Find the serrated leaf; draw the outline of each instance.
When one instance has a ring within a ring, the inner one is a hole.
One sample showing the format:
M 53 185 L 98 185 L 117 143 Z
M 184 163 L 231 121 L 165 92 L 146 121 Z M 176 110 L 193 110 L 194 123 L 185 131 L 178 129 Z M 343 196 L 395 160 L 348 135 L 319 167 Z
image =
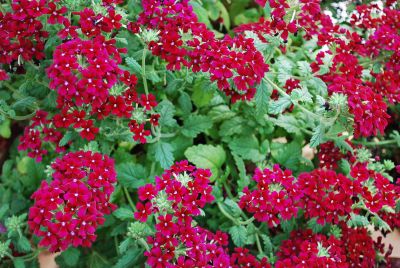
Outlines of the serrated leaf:
M 196 145 L 198 146 L 193 146 L 187 149 L 184 154 L 189 161 L 193 163 L 200 168 L 210 169 L 212 173 L 212 180 L 218 177 L 219 173 L 219 169 L 221 168 L 224 163 L 226 159 L 226 154 L 221 146 L 205 145 Z
M 141 74 L 142 72 L 142 68 L 140 64 L 133 58 L 132 57 L 128 57 L 124 59 L 126 60 L 125 61 L 127 65 L 131 68 L 133 72 L 137 74 Z
M 323 80 L 317 77 L 313 77 L 306 81 L 307 86 L 310 88 L 315 90 L 316 94 L 323 96 L 327 96 L 328 94 L 327 86 Z
M 296 170 L 299 168 L 299 164 L 300 160 L 302 147 L 299 143 L 292 141 L 294 142 L 288 143 L 290 144 L 281 143 L 277 143 L 273 142 L 270 147 L 272 156 L 275 160 L 276 162 L 289 169 Z
M 121 242 L 119 246 L 118 247 L 119 250 L 122 254 L 125 253 L 132 243 L 134 241 L 129 237 L 127 238 Z
M 313 134 L 310 140 L 310 147 L 313 148 L 317 147 L 317 146 L 323 142 L 325 134 L 325 127 L 324 129 L 323 125 L 318 125 L 318 126 L 314 128 Z
M 311 103 L 312 101 L 312 95 L 308 92 L 307 88 L 303 86 L 301 89 L 297 88 L 292 91 L 291 96 L 292 101 L 296 101 L 300 102 Z
M 36 98 L 32 97 L 26 97 L 21 99 L 16 101 L 16 102 L 11 105 L 11 108 L 15 110 L 34 110 L 36 107 Z
M 117 263 L 112 267 L 117 268 L 121 268 L 132 267 L 136 260 L 141 254 L 140 255 L 141 250 L 137 248 L 131 248 L 122 255 L 123 256 L 119 258 Z
M 351 227 L 366 227 L 370 224 L 367 217 L 360 215 L 352 213 L 350 214 L 350 218 L 347 222 L 347 225 Z
M 242 133 L 245 123 L 245 119 L 239 116 L 235 116 L 235 117 L 228 119 L 224 121 L 223 122 L 220 127 L 219 134 L 221 136 L 230 136 L 234 134 L 238 134 Z
M 162 168 L 165 169 L 169 168 L 173 163 L 174 161 L 173 148 L 170 144 L 165 142 L 160 141 L 154 144 L 155 148 L 155 158 Z
M 59 142 L 59 146 L 61 147 L 66 145 L 71 141 L 78 137 L 80 135 L 74 131 L 67 131 L 64 135 L 62 139 Z
M 280 116 L 276 119 L 269 119 L 271 120 L 277 125 L 283 128 L 289 133 L 299 133 L 300 131 L 299 126 L 298 128 L 298 123 L 297 119 L 293 116 L 289 115 L 278 115 Z
M 233 153 L 237 154 L 237 155 L 242 157 L 244 159 L 250 160 L 254 162 L 262 161 L 265 157 L 260 153 L 259 149 L 260 147 L 257 138 L 253 135 L 250 136 L 245 136 L 236 138 L 232 140 L 229 144 L 229 146 Z
M 241 215 L 242 211 L 236 202 L 228 198 L 224 201 L 223 205 L 225 205 L 229 211 L 232 216 L 235 217 L 239 217 Z
M 176 125 L 177 123 L 175 119 L 173 117 L 175 114 L 175 108 L 173 104 L 169 101 L 167 100 L 163 100 L 165 101 L 160 102 L 157 107 L 156 109 L 159 114 L 160 114 L 159 123 L 162 126 L 172 127 Z
M 123 163 L 116 166 L 117 175 L 118 181 L 122 186 L 131 188 L 136 189 L 145 184 L 146 171 L 142 165 L 133 163 Z
M 28 252 L 32 250 L 31 245 L 28 239 L 24 236 L 20 236 L 17 240 L 16 246 L 19 252 L 27 253 Z
M 292 104 L 291 100 L 289 97 L 285 96 L 281 96 L 277 101 L 273 101 L 269 103 L 268 112 L 275 115 L 278 114 L 280 114 Z
M 70 267 L 76 267 L 78 263 L 81 253 L 79 249 L 72 247 L 71 247 L 64 251 L 62 252 L 60 257 L 61 257 L 65 265 L 66 265 Z
M 311 76 L 312 72 L 312 70 L 309 63 L 305 61 L 298 61 L 297 64 L 300 76 L 306 77 Z
M 254 98 L 256 106 L 256 112 L 259 116 L 260 115 L 267 113 L 270 100 L 271 92 L 272 94 L 272 89 L 269 84 L 267 84 L 263 79 L 260 84 L 256 87 L 257 90 Z
M 182 92 L 179 98 L 178 97 L 178 102 L 181 108 L 184 113 L 190 113 L 192 111 L 193 107 L 190 96 L 185 92 Z
M 232 240 L 236 246 L 241 247 L 245 245 L 246 244 L 247 236 L 247 229 L 242 225 L 238 226 L 233 226 L 229 229 L 229 233 L 231 236 Z
M 112 214 L 117 218 L 123 221 L 128 220 L 133 220 L 133 211 L 127 208 L 119 208 L 112 213 Z
M 183 128 L 182 130 L 182 134 L 188 137 L 190 137 L 194 138 L 199 134 L 206 131 L 207 130 L 212 127 L 212 121 L 207 116 L 201 115 L 190 115 L 184 122 Z
M 19 258 L 15 258 L 13 261 L 14 268 L 24 268 L 26 267 L 25 264 L 24 260 Z
M 261 237 L 263 241 L 264 249 L 264 253 L 267 255 L 271 254 L 272 252 L 273 254 L 273 245 L 271 240 L 269 236 L 262 234 Z

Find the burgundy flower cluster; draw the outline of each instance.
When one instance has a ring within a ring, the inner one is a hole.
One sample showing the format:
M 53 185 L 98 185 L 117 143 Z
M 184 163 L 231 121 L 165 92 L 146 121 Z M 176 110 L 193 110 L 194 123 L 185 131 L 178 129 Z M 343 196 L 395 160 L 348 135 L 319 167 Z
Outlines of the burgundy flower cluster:
M 158 105 L 153 94 L 138 95 L 136 88 L 138 78 L 127 71 L 123 71 L 119 66 L 122 62 L 121 53 L 125 53 L 126 49 L 117 48 L 115 39 L 108 39 L 102 35 L 121 28 L 121 15 L 116 14 L 114 4 L 120 1 L 106 1 L 107 15 L 95 14 L 93 10 L 86 8 L 74 14 L 79 16 L 79 26 L 73 26 L 70 20 L 62 16 L 66 11 L 65 6 L 57 10 L 54 3 L 48 4 L 54 9 L 49 19 L 53 23 L 61 23 L 63 27 L 57 34 L 64 42 L 55 48 L 53 56 L 53 62 L 47 71 L 50 82 L 49 87 L 57 92 L 57 107 L 60 111 L 51 118 L 44 118 L 39 124 L 35 122 L 25 130 L 19 150 L 29 150 L 29 155 L 39 161 L 47 151 L 41 148 L 43 143 L 39 137 L 45 137 L 44 141 L 49 141 L 55 143 L 57 152 L 61 150 L 58 144 L 62 137 L 63 129 L 74 128 L 84 140 L 94 140 L 99 131 L 98 122 L 109 116 L 113 116 L 126 119 L 126 123 L 133 135 L 133 139 L 141 143 L 146 143 L 147 137 L 151 135 L 150 126 L 158 126 L 159 115 L 153 109 Z M 79 37 L 78 30 L 83 32 L 84 38 Z
M 114 167 L 114 161 L 110 158 L 97 153 L 78 151 L 79 152 L 67 153 L 64 157 L 56 159 L 51 166 L 54 171 L 52 176 L 53 180 L 49 183 L 43 180 L 40 187 L 32 196 L 35 202 L 34 206 L 30 207 L 28 225 L 35 235 L 42 237 L 40 245 L 49 248 L 52 252 L 64 250 L 71 245 L 75 247 L 79 246 L 90 247 L 97 237 L 95 233 L 97 226 L 102 225 L 105 220 L 104 215 L 111 213 L 115 206 L 108 201 L 114 189 L 113 183 L 116 183 L 116 173 Z
M 333 236 L 328 237 L 322 234 L 314 234 L 310 229 L 303 230 L 293 231 L 290 235 L 290 239 L 283 241 L 277 254 L 278 260 L 275 266 L 276 268 L 293 267 L 311 267 L 315 268 L 320 267 L 349 267 L 349 263 L 346 260 L 346 249 L 343 245 L 343 242 Z
M 254 218 L 261 222 L 267 222 L 270 227 L 275 227 L 280 224 L 280 220 L 288 220 L 294 217 L 297 217 L 298 207 L 298 203 L 302 195 L 295 184 L 295 180 L 290 170 L 282 171 L 278 165 L 274 165 L 273 170 L 266 169 L 262 170 L 256 169 L 253 180 L 257 182 L 257 189 L 251 192 L 247 187 L 243 190 L 244 194 L 239 201 L 239 205 L 242 209 L 246 209 L 250 213 L 254 213 Z
M 22 65 L 23 61 L 29 61 L 33 59 L 40 60 L 45 57 L 43 52 L 44 48 L 45 40 L 48 36 L 48 32 L 44 30 L 43 24 L 38 18 L 44 15 L 49 15 L 47 22 L 52 24 L 59 19 L 59 15 L 66 12 L 66 8 L 57 9 L 55 4 L 47 1 L 14 0 L 11 6 L 12 12 L 4 13 L 0 12 L 0 38 L 2 41 L 0 44 L 0 67 L 2 64 L 10 66 L 15 66 L 17 73 L 25 73 Z M 0 80 L 7 80 L 9 77 L 5 70 L 0 68 Z M 13 71 L 11 67 L 10 71 Z
M 348 219 L 351 212 L 359 215 L 359 210 L 351 208 L 355 203 L 362 201 L 368 210 L 374 213 L 380 212 L 384 206 L 395 208 L 400 195 L 400 187 L 392 183 L 381 174 L 367 168 L 367 163 L 356 163 L 351 167 L 350 178 L 331 170 L 323 169 L 316 169 L 310 172 L 301 173 L 296 180 L 289 170 L 282 171 L 278 166 L 274 166 L 273 171 L 266 169 L 262 171 L 257 169 L 253 178 L 257 183 L 256 189 L 251 191 L 247 188 L 243 189 L 244 194 L 239 201 L 239 206 L 250 213 L 254 214 L 254 218 L 261 222 L 267 222 L 270 227 L 276 227 L 281 221 L 297 217 L 297 210 L 302 210 L 306 219 L 315 218 L 317 223 L 322 225 L 328 224 L 337 224 Z
M 138 23 L 149 29 L 158 31 L 159 41 L 151 41 L 148 45 L 153 54 L 159 56 L 168 62 L 167 68 L 171 70 L 179 70 L 182 65 L 189 68 L 194 72 L 209 72 L 211 75 L 211 81 L 217 81 L 219 89 L 225 92 L 225 94 L 232 97 L 232 101 L 250 99 L 254 96 L 255 90 L 255 85 L 259 83 L 268 69 L 268 66 L 264 62 L 263 56 L 254 48 L 253 40 L 244 38 L 241 34 L 233 38 L 227 36 L 222 39 L 217 39 L 212 31 L 208 30 L 204 23 L 199 23 L 197 17 L 189 4 L 189 0 L 175 1 L 146 0 L 142 2 L 144 9 L 140 16 Z
M 137 220 L 145 222 L 151 214 L 156 216 L 155 233 L 147 239 L 152 248 L 145 252 L 148 264 L 152 267 L 190 267 L 194 266 L 209 267 L 269 267 L 266 257 L 260 262 L 245 249 L 239 248 L 230 256 L 227 251 L 228 239 L 227 234 L 221 232 L 213 233 L 197 225 L 193 218 L 201 214 L 201 209 L 208 203 L 212 202 L 214 198 L 211 194 L 212 188 L 209 184 L 210 170 L 199 169 L 193 166 L 189 165 L 187 161 L 182 161 L 175 164 L 160 177 L 156 177 L 155 185 L 149 184 L 138 189 L 139 198 L 143 203 L 137 203 L 137 211 L 134 215 Z
M 335 47 L 335 51 L 321 51 L 311 66 L 314 72 L 317 72 L 323 63 L 322 59 L 329 54 L 333 55 L 332 65 L 328 74 L 319 77 L 328 84 L 329 93 L 338 92 L 348 96 L 349 111 L 354 115 L 355 136 L 365 136 L 376 135 L 378 131 L 383 133 L 388 123 L 388 117 L 386 99 L 391 103 L 398 103 L 400 96 L 400 61 L 399 48 L 400 44 L 399 23 L 400 11 L 393 9 L 389 3 L 382 9 L 375 4 L 357 6 L 356 12 L 352 15 L 350 23 L 353 29 L 344 29 L 333 23 L 331 17 L 321 12 L 320 1 L 299 1 L 300 11 L 292 10 L 287 0 L 261 0 L 257 3 L 263 6 L 268 2 L 271 9 L 271 20 L 261 18 L 259 22 L 242 25 L 236 28 L 236 32 L 252 31 L 258 34 L 261 40 L 267 42 L 262 34 L 279 35 L 286 41 L 289 33 L 296 33 L 298 28 L 304 29 L 304 38 L 309 39 L 315 36 L 318 40 L 318 45 Z M 384 67 L 379 73 L 374 70 L 365 70 L 361 61 L 367 63 L 376 61 L 381 62 Z M 363 76 L 363 70 L 368 71 L 373 79 L 366 80 Z M 285 47 L 281 47 L 282 52 L 286 51 Z M 362 31 L 369 34 L 357 34 Z M 375 14 L 380 14 L 379 18 Z
M 47 112 L 40 110 L 35 113 L 37 114 L 32 118 L 30 125 L 24 129 L 24 134 L 20 138 L 20 142 L 18 146 L 18 150 L 28 151 L 28 156 L 35 159 L 38 162 L 42 161 L 42 157 L 48 153 L 44 146 L 43 142 L 51 143 L 55 148 L 55 152 L 59 153 L 65 151 L 65 147 L 59 146 L 60 141 L 64 135 L 55 128 L 51 126 L 48 114 Z

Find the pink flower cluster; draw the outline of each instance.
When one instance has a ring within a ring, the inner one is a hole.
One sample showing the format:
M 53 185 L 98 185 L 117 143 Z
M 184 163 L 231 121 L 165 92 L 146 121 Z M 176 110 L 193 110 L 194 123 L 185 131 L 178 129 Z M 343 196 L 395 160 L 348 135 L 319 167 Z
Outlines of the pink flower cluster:
M 153 267 L 191 267 L 195 266 L 208 267 L 269 267 L 266 258 L 259 261 L 245 249 L 237 248 L 233 254 L 229 255 L 227 250 L 228 240 L 227 234 L 221 232 L 213 233 L 196 225 L 193 216 L 201 215 L 201 209 L 208 203 L 212 202 L 214 198 L 211 194 L 212 188 L 209 184 L 210 170 L 198 169 L 193 166 L 189 165 L 187 161 L 182 161 L 175 164 L 160 177 L 156 177 L 156 185 L 149 184 L 139 188 L 138 193 L 139 199 L 145 203 L 137 203 L 137 211 L 134 215 L 137 220 L 145 222 L 151 214 L 156 215 L 155 234 L 147 239 L 152 248 L 144 253 L 147 258 L 147 264 Z
M 255 90 L 255 85 L 259 83 L 268 69 L 268 65 L 265 64 L 263 57 L 256 49 L 251 39 L 247 39 L 240 35 L 233 38 L 227 36 L 222 39 L 217 39 L 212 31 L 208 30 L 205 24 L 199 22 L 196 15 L 189 4 L 189 0 L 185 0 L 177 2 L 170 0 L 166 1 L 154 0 L 147 0 L 143 2 L 144 11 L 141 13 L 138 23 L 145 26 L 148 29 L 159 31 L 159 40 L 150 42 L 149 47 L 153 54 L 159 56 L 168 62 L 167 68 L 171 70 L 179 70 L 182 65 L 189 68 L 194 72 L 209 72 L 211 75 L 211 81 L 217 81 L 218 88 L 226 93 L 225 94 L 232 97 L 232 101 L 250 99 L 254 96 Z
M 79 246 L 90 247 L 97 237 L 95 233 L 97 226 L 102 225 L 105 220 L 104 215 L 111 213 L 115 206 L 108 201 L 114 189 L 113 183 L 116 183 L 116 173 L 114 167 L 114 161 L 110 158 L 97 153 L 78 151 L 79 152 L 67 153 L 64 157 L 56 159 L 51 167 L 54 171 L 52 175 L 53 179 L 50 183 L 43 181 L 40 187 L 32 196 L 35 202 L 30 209 L 29 214 L 28 225 L 35 235 L 42 237 L 40 245 L 48 248 L 52 252 L 64 250 L 71 245 L 75 247 Z

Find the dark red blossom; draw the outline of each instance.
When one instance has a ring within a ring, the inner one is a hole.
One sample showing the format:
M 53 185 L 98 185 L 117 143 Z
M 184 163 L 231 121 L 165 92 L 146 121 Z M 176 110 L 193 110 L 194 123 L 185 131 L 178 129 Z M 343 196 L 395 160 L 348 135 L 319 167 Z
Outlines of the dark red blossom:
M 109 203 L 110 196 L 114 190 L 113 182 L 116 183 L 116 173 L 114 169 L 114 161 L 110 158 L 97 153 L 78 151 L 80 152 L 70 153 L 61 158 L 58 158 L 51 166 L 53 170 L 53 179 L 50 184 L 45 181 L 42 182 L 41 186 L 32 196 L 35 202 L 30 209 L 28 224 L 33 233 L 42 238 L 40 245 L 48 248 L 52 252 L 64 250 L 71 245 L 75 247 L 79 246 L 90 247 L 96 238 L 95 232 L 97 227 L 105 222 L 104 215 L 110 213 L 116 206 Z M 97 174 L 95 179 L 93 174 Z

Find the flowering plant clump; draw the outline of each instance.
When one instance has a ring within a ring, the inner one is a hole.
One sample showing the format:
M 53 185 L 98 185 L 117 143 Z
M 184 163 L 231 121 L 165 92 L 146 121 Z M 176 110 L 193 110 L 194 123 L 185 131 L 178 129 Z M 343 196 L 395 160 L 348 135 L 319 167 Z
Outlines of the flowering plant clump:
M 400 129 L 400 5 L 394 0 L 381 1 L 257 0 L 224 1 L 220 0 L 71 0 L 55 1 L 33 0 L 0 1 L 0 234 L 0 267 L 38 267 L 37 257 L 43 249 L 57 254 L 56 262 L 61 267 L 278 267 L 391 267 L 394 258 L 399 257 L 398 247 L 386 239 L 388 234 L 395 235 L 400 226 Z

